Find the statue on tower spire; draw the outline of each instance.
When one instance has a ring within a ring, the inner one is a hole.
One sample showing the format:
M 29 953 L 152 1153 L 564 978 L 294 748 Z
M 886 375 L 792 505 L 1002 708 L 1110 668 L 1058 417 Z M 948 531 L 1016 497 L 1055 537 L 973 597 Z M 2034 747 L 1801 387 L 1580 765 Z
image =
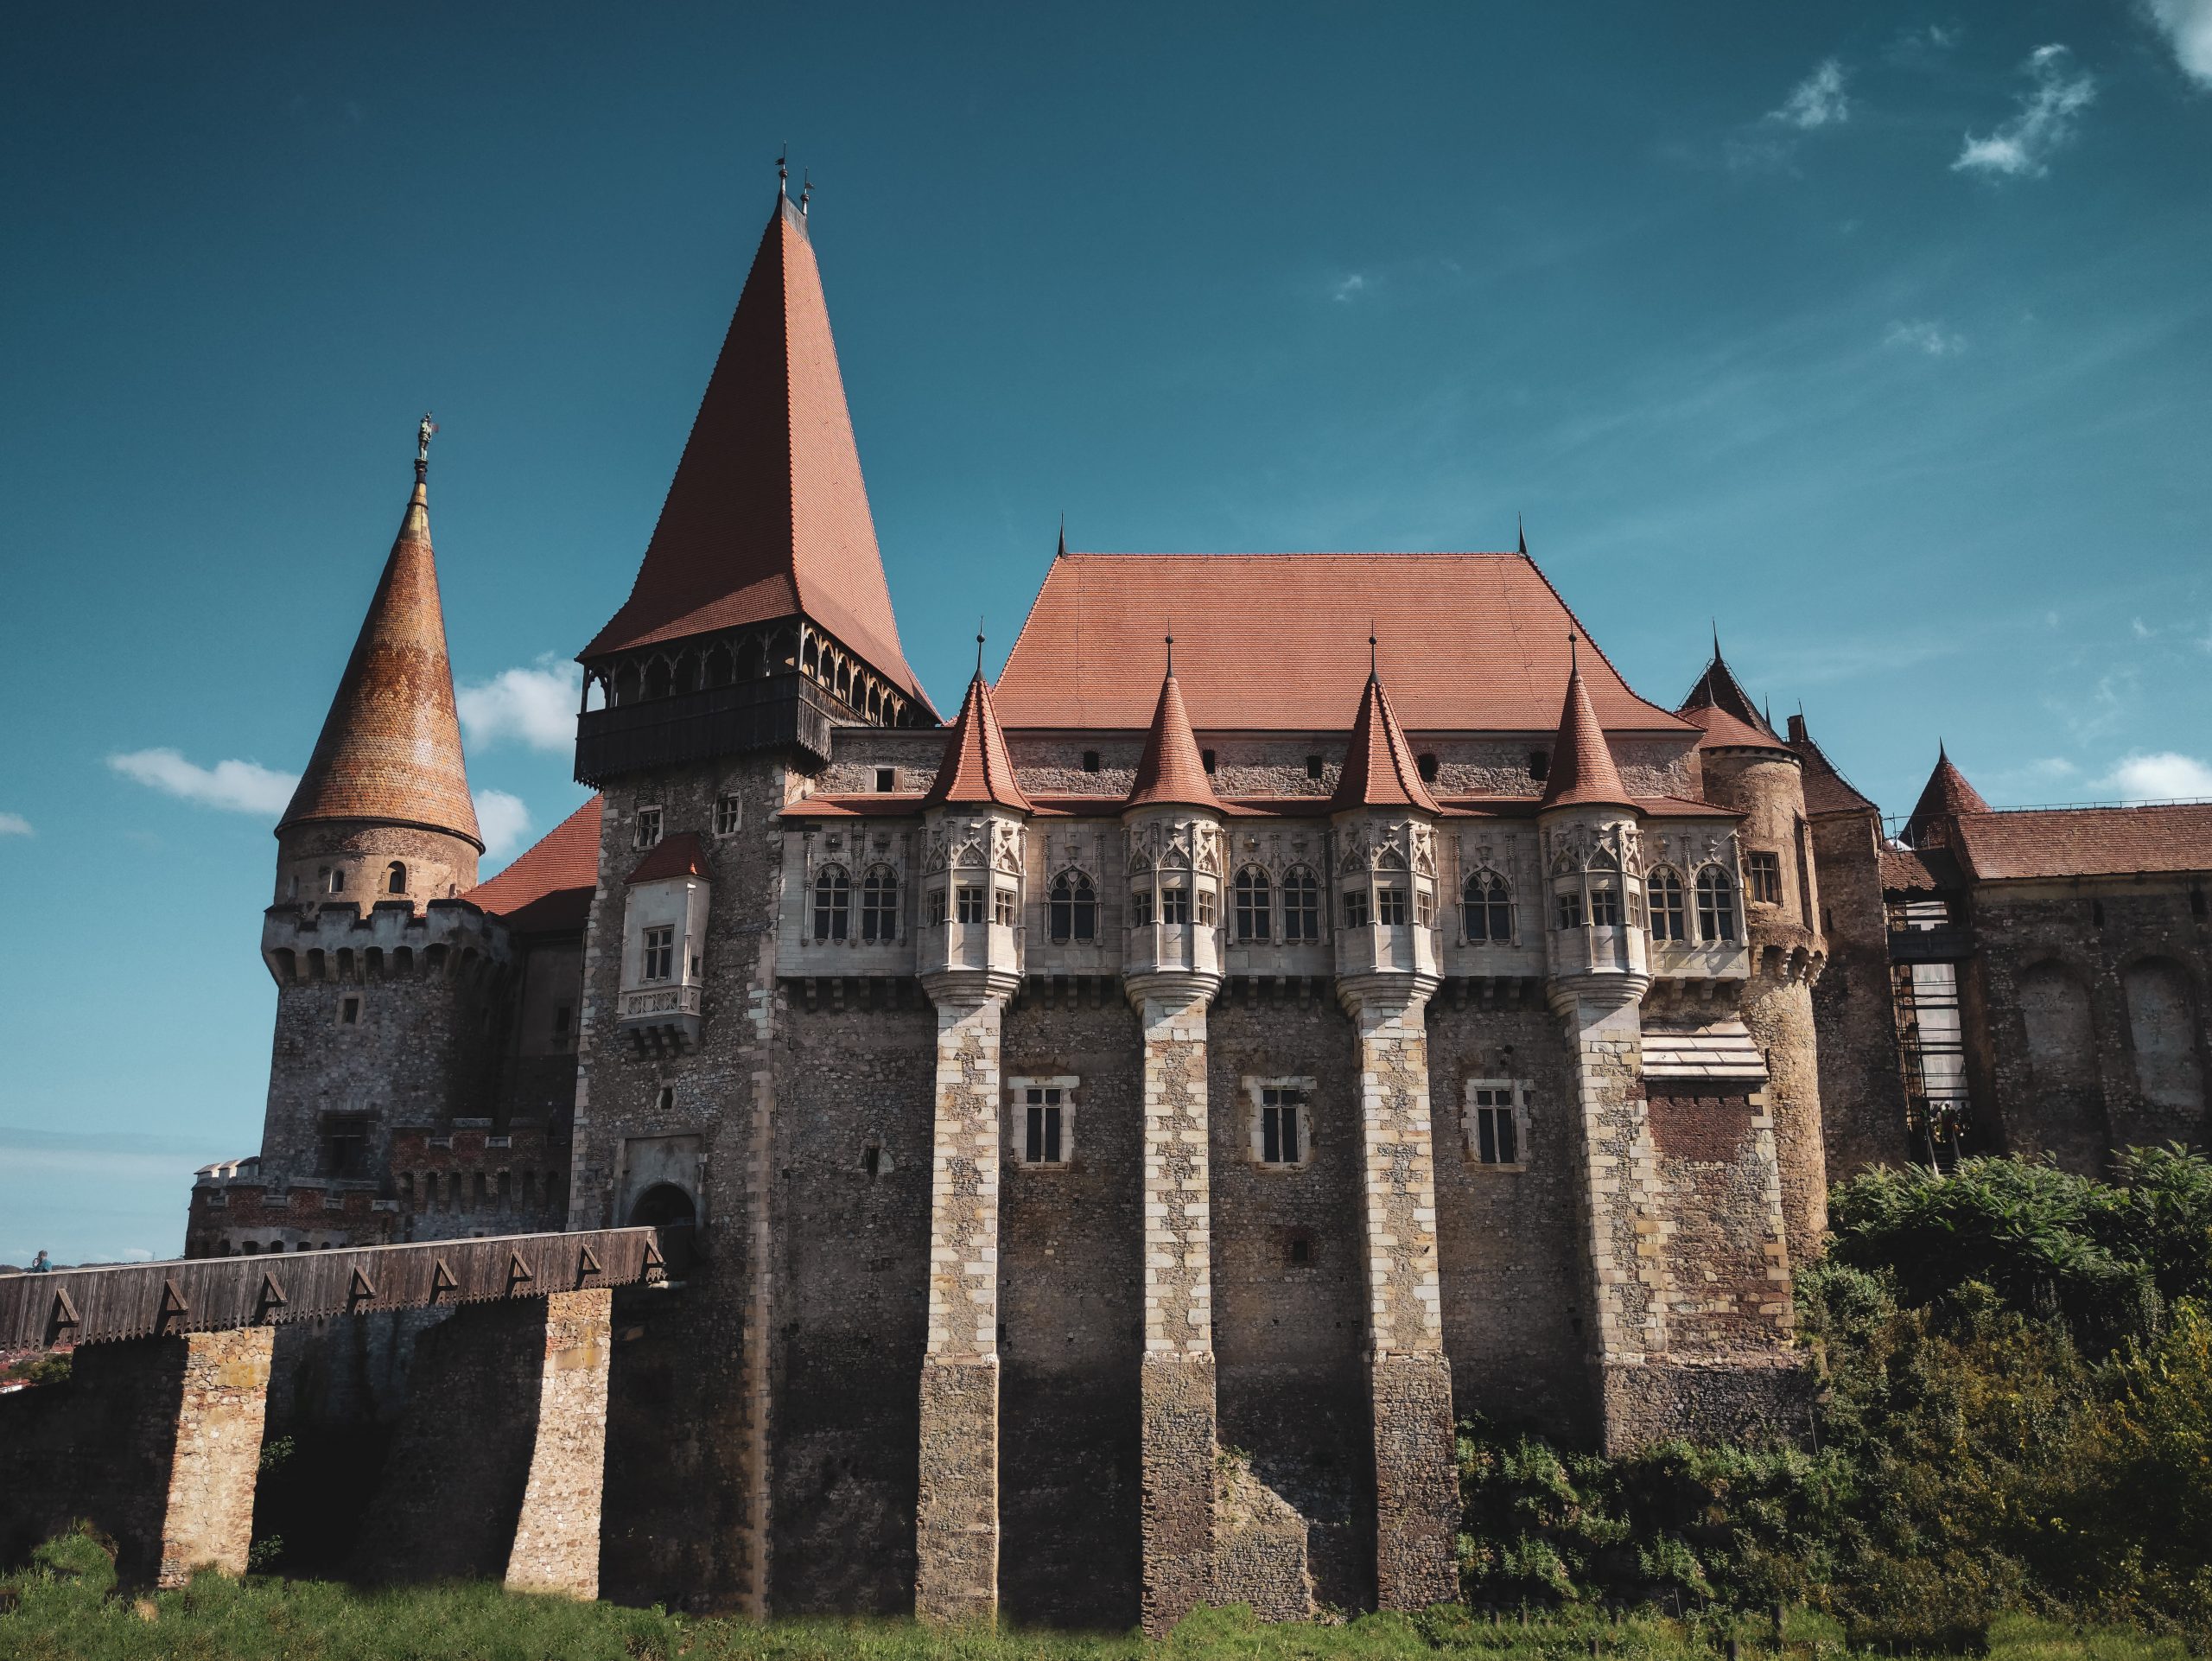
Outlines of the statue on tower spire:
M 428 455 L 431 437 L 440 430 L 431 414 L 426 411 L 418 425 L 417 435 L 417 455 L 415 462 L 416 482 L 420 484 L 426 482 Z

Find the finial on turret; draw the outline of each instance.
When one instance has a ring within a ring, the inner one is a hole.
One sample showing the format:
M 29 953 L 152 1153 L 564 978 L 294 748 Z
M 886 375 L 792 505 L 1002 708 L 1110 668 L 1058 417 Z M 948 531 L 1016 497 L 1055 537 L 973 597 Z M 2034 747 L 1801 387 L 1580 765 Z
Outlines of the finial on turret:
M 1527 557 L 1528 551 L 1525 533 L 1525 527 L 1522 514 L 1516 510 L 1517 550 L 1522 557 Z
M 1371 617 L 1370 621 L 1370 632 L 1368 640 L 1370 649 L 1370 678 L 1376 678 L 1378 675 L 1377 655 L 1377 638 L 1375 621 Z
M 1168 678 L 1173 677 L 1173 649 L 1174 642 L 1174 638 L 1171 631 L 1164 637 L 1166 649 L 1166 673 Z
M 983 650 L 986 638 L 983 629 L 983 618 L 979 615 L 978 630 L 976 639 L 977 648 L 976 678 L 979 679 L 982 678 L 983 667 Z
M 1713 653 L 1714 661 L 1719 662 L 1721 659 L 1721 651 L 1717 626 L 1717 618 L 1710 620 L 1712 626 Z
M 1578 647 L 1579 635 L 1571 629 L 1567 636 L 1570 649 L 1570 675 L 1579 675 L 1579 652 Z
M 417 434 L 418 448 L 415 464 L 417 484 L 426 482 L 428 454 L 430 439 L 440 430 L 431 414 L 426 411 L 418 425 Z
M 787 200 L 788 196 L 787 182 L 788 179 L 788 145 L 787 142 L 781 146 L 777 163 L 779 200 Z
M 803 172 L 803 185 L 802 193 L 799 201 L 799 212 L 803 220 L 808 216 L 811 194 L 810 170 Z
M 1064 512 L 1060 517 L 1060 522 L 1056 558 L 1066 557 L 1067 547 L 1065 534 L 1065 515 Z

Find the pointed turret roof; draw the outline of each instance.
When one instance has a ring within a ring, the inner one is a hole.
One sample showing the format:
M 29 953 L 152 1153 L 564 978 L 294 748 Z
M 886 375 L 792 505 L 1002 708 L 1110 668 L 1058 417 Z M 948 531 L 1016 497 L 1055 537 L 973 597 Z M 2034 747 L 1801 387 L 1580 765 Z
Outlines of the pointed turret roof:
M 1171 639 L 1168 665 L 1129 796 L 1126 799 L 1126 806 L 1179 805 L 1225 811 L 1206 773 L 1173 666 Z
M 777 207 L 765 231 L 630 597 L 581 655 L 587 659 L 645 645 L 804 613 L 925 706 L 928 699 L 904 658 L 869 509 L 815 255 L 803 215 L 779 189 Z
M 1541 805 L 1545 807 L 1596 804 L 1632 806 L 1576 661 L 1570 671 Z
M 1713 638 L 1712 659 L 1677 710 L 1685 718 L 1696 722 L 1698 710 L 1714 708 L 1779 746 L 1779 741 L 1771 726 L 1748 696 L 1722 656 L 1716 627 Z
M 938 769 L 924 802 L 925 808 L 949 805 L 995 805 L 1030 813 L 1035 810 L 1020 786 L 992 701 L 989 689 L 979 666 L 969 684 Z
M 277 828 L 315 820 L 371 821 L 416 825 L 459 835 L 482 850 L 483 844 L 467 782 L 428 518 L 423 464 L 418 461 L 416 481 L 396 539 L 309 761 Z
M 1344 764 L 1330 806 L 1332 812 L 1357 807 L 1411 807 L 1434 815 L 1442 811 L 1420 776 L 1418 767 L 1377 672 L 1371 671 L 1362 696 Z
M 1950 760 L 1940 741 L 1938 761 L 1915 806 L 1905 829 L 1906 841 L 1916 843 L 1930 821 L 1955 819 L 1962 815 L 1989 813 L 1992 810 L 1986 800 Z

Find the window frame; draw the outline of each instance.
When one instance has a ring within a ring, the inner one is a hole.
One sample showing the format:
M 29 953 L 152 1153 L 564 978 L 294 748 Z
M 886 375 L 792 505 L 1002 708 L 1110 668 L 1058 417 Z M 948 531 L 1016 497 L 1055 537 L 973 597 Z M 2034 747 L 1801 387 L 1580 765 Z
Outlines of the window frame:
M 1314 1104 L 1318 1083 L 1313 1077 L 1297 1076 L 1264 1077 L 1252 1076 L 1243 1080 L 1249 1107 L 1246 1154 L 1249 1162 L 1260 1171 L 1289 1174 L 1309 1168 L 1317 1140 Z M 1269 1113 L 1275 1114 L 1279 1138 L 1281 1112 L 1287 1108 L 1294 1111 L 1298 1156 L 1291 1160 L 1266 1157 Z M 1280 1099 L 1286 1095 L 1295 1095 L 1294 1102 Z
M 1779 852 L 1764 850 L 1754 850 L 1745 852 L 1745 897 L 1751 902 L 1779 907 L 1783 902 L 1783 875 Z
M 1087 871 L 1071 865 L 1057 873 L 1047 895 L 1048 938 L 1052 945 L 1093 945 L 1097 942 L 1098 896 L 1096 885 Z
M 1470 945 L 1514 945 L 1516 917 L 1511 889 L 1502 874 L 1491 866 L 1478 866 L 1461 883 L 1461 926 L 1464 941 Z M 1501 914 L 1505 926 L 1502 936 L 1495 929 Z M 1473 922 L 1479 913 L 1483 931 L 1478 933 Z M 1478 885 L 1484 885 L 1477 898 Z
M 734 835 L 742 828 L 742 797 L 734 792 L 724 792 L 718 796 L 715 810 L 715 835 L 719 838 Z
M 1068 1169 L 1076 1164 L 1076 1129 L 1080 1079 L 1074 1075 L 1014 1076 L 1006 1079 L 1007 1110 L 1007 1142 L 1009 1162 L 1022 1169 L 1047 1171 Z M 1058 1115 L 1058 1158 L 1030 1156 L 1029 1117 L 1033 1111 L 1039 1116 L 1039 1142 L 1049 1146 L 1049 1115 L 1056 1110 Z M 1058 1098 L 1054 1100 L 1030 1100 L 1031 1096 Z
M 1462 1090 L 1463 1148 L 1467 1164 L 1478 1169 L 1502 1173 L 1518 1173 L 1529 1170 L 1529 1133 L 1533 1082 L 1526 1079 L 1470 1077 L 1464 1081 Z M 1507 1113 L 1511 1126 L 1516 1158 L 1510 1161 L 1484 1160 L 1481 1155 L 1481 1136 L 1484 1114 L 1491 1115 L 1493 1126 L 1497 1114 Z M 1480 1101 L 1478 1096 L 1505 1096 L 1504 1101 Z
M 1238 869 L 1232 883 L 1234 941 L 1239 945 L 1263 945 L 1271 940 L 1274 883 L 1265 869 L 1257 864 L 1249 863 Z
M 1737 906 L 1738 885 L 1728 869 L 1716 862 L 1708 862 L 1700 867 L 1694 881 L 1699 944 L 1710 945 L 1738 944 L 1741 927 Z
M 820 866 L 810 888 L 810 920 L 809 939 L 815 943 L 845 942 L 851 939 L 853 881 L 849 873 L 842 864 L 832 862 Z
M 956 882 L 953 886 L 953 916 L 956 922 L 967 926 L 984 924 L 988 920 L 989 912 L 985 883 Z
M 632 831 L 632 851 L 645 851 L 658 845 L 664 837 L 664 808 L 658 804 L 639 805 L 635 808 Z
M 859 926 L 859 939 L 866 945 L 895 945 L 900 938 L 901 884 L 897 871 L 887 862 L 879 861 L 868 866 L 861 879 Z
M 1324 920 L 1327 908 L 1321 899 L 1325 888 L 1310 865 L 1300 862 L 1287 869 L 1279 887 L 1282 901 L 1282 940 L 1285 945 L 1319 944 L 1324 938 Z
M 676 977 L 676 926 L 673 923 L 648 925 L 642 927 L 639 934 L 639 985 L 655 986 L 672 983 Z M 660 971 L 658 975 L 653 972 L 658 956 Z
M 1694 906 L 1679 871 L 1674 866 L 1662 864 L 1652 868 L 1644 877 L 1646 926 L 1654 943 L 1688 945 L 1691 942 Z

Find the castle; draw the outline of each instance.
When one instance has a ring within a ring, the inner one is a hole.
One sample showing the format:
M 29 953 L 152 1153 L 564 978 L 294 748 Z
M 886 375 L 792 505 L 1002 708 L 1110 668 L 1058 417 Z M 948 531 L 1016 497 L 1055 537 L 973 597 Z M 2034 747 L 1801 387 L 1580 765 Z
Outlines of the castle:
M 1676 708 L 1637 696 L 1527 553 L 1057 556 L 995 684 L 976 670 L 948 728 L 905 659 L 877 549 L 805 213 L 779 194 L 633 588 L 583 652 L 575 775 L 599 793 L 488 882 L 467 782 L 430 542 L 425 463 L 313 755 L 283 821 L 262 949 L 279 1002 L 261 1154 L 202 1173 L 191 1195 L 187 1255 L 202 1258 L 653 1224 L 671 1283 L 613 1293 L 597 1584 L 611 1595 L 766 1612 L 870 1611 L 1160 1628 L 1198 1604 L 1413 1608 L 1455 1594 L 1454 1417 L 1477 1412 L 1622 1449 L 1668 1435 L 1798 1435 L 1815 1384 L 1792 1336 L 1791 1267 L 1820 1249 L 1828 1181 L 1869 1165 L 2008 1147 L 2094 1169 L 2128 1142 L 2204 1139 L 2212 806 L 1993 812 L 1945 758 L 1899 839 L 1795 721 L 1777 733 L 1714 652 Z M 269 1434 L 401 1412 L 406 1345 L 347 1322 L 279 1329 Z

